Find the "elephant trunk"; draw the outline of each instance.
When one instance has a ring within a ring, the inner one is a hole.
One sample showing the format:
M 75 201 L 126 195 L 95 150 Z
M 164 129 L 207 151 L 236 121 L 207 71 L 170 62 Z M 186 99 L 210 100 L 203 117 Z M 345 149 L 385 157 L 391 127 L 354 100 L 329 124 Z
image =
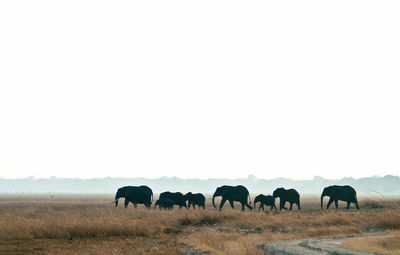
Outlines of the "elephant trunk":
M 214 208 L 216 208 L 215 201 L 215 196 L 213 196 L 212 199 L 212 203 Z
M 321 195 L 320 200 L 321 200 L 320 204 L 321 202 L 321 211 L 323 208 L 323 201 L 324 195 Z
M 118 205 L 119 198 L 121 197 L 120 192 L 121 191 L 118 191 L 115 196 L 115 200 L 113 202 L 115 203 L 115 207 L 119 206 Z

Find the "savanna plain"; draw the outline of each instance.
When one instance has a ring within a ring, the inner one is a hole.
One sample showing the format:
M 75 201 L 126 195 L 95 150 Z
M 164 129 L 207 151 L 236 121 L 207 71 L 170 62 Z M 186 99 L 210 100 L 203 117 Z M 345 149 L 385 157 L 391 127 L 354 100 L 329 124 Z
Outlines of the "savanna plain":
M 61 254 L 65 255 L 80 254 L 262 254 L 257 245 L 264 243 L 280 240 L 352 236 L 378 235 L 382 234 L 383 238 L 375 238 L 371 241 L 361 238 L 347 241 L 344 245 L 352 249 L 388 254 L 400 254 L 400 199 L 395 197 L 359 197 L 361 210 L 344 209 L 346 203 L 339 203 L 339 209 L 320 210 L 319 196 L 310 196 L 302 199 L 302 210 L 284 211 L 260 211 L 256 210 L 241 212 L 239 204 L 235 204 L 236 208 L 232 210 L 227 203 L 221 211 L 212 208 L 210 195 L 207 196 L 206 210 L 200 209 L 179 209 L 175 206 L 173 210 L 146 209 L 142 204 L 135 209 L 131 203 L 127 209 L 120 205 L 116 209 L 112 203 L 113 195 L 11 195 L 0 195 L 0 254 Z

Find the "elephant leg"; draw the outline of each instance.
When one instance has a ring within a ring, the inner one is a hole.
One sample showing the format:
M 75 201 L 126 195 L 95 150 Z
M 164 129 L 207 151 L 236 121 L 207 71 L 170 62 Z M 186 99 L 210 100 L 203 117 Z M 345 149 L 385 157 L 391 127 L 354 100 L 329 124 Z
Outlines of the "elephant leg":
M 261 207 L 264 212 L 264 204 L 261 204 L 260 207 L 260 209 Z
M 232 200 L 229 200 L 230 205 L 233 209 L 234 208 L 234 204 Z
M 298 200 L 297 204 L 298 210 L 301 210 L 300 203 Z
M 287 208 L 285 206 L 286 201 L 281 201 L 280 204 L 280 210 L 284 209 L 287 210 Z
M 224 197 L 221 201 L 219 208 L 220 212 L 222 208 L 226 201 L 226 200 Z
M 129 200 L 125 199 L 124 203 L 124 207 L 127 208 L 129 203 Z
M 246 202 L 245 206 L 247 206 L 249 210 L 253 210 L 252 206 L 251 206 Z
M 289 210 L 292 210 L 293 203 L 291 201 L 290 204 Z
M 241 210 L 244 211 L 245 211 L 245 204 L 243 203 L 241 203 Z
M 335 200 L 335 206 L 337 210 L 338 207 L 338 200 Z
M 355 202 L 354 202 L 357 210 L 359 210 L 360 209 L 357 201 Z
M 349 209 L 350 207 L 350 203 L 352 202 L 348 201 L 347 200 L 347 204 L 346 209 Z
M 326 209 L 328 209 L 333 202 L 333 198 L 330 198 L 327 205 Z

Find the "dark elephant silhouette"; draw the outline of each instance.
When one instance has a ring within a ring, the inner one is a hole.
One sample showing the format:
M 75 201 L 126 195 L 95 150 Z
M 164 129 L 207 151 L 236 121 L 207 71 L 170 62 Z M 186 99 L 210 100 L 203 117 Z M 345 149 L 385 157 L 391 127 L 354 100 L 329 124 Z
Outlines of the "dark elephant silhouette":
M 131 201 L 136 209 L 138 203 L 139 204 L 144 204 L 149 209 L 153 201 L 153 193 L 151 189 L 147 186 L 141 185 L 143 186 L 125 186 L 118 189 L 115 198 L 114 202 L 116 208 L 118 205 L 118 199 L 123 197 L 125 199 L 124 203 L 124 207 L 127 208 L 129 203 Z
M 281 187 L 276 189 L 275 189 L 273 193 L 273 197 L 275 198 L 279 197 L 280 199 L 280 210 L 285 209 L 286 211 L 285 203 L 288 202 L 290 203 L 290 207 L 289 210 L 293 210 L 292 209 L 293 204 L 297 204 L 298 210 L 301 210 L 300 205 L 300 196 L 298 192 L 294 189 L 289 189 L 287 190 Z
M 225 185 L 217 188 L 213 195 L 212 200 L 213 207 L 216 208 L 214 200 L 215 200 L 215 197 L 220 196 L 222 197 L 221 204 L 220 202 L 219 210 L 221 210 L 225 202 L 228 200 L 232 208 L 234 208 L 234 206 L 233 202 L 236 201 L 241 203 L 242 207 L 242 211 L 244 211 L 246 205 L 252 211 L 252 207 L 248 204 L 251 204 L 250 195 L 249 197 L 249 192 L 246 187 L 242 186 L 243 185 L 233 186 Z
M 171 192 L 167 191 L 160 194 L 159 199 L 165 199 L 169 198 L 169 199 L 173 200 L 174 204 L 179 206 L 179 208 L 185 207 L 186 209 L 187 207 L 187 206 L 184 198 L 182 193 L 180 192 Z
M 270 206 L 270 209 L 271 211 L 274 207 L 277 211 L 277 209 L 275 205 L 275 199 L 274 197 L 270 195 L 265 195 L 261 194 L 255 197 L 253 205 L 254 205 L 254 208 L 256 208 L 256 203 L 260 202 L 259 210 L 263 209 L 262 210 L 264 211 L 264 205 Z
M 158 204 L 160 210 L 163 209 L 167 209 L 172 210 L 174 205 L 174 201 L 171 199 L 167 198 L 165 199 L 158 199 L 155 203 L 154 207 L 155 209 Z
M 184 195 L 185 202 L 188 201 L 188 207 L 189 209 L 192 205 L 194 209 L 196 204 L 197 205 L 202 208 L 205 209 L 205 197 L 203 194 L 199 193 L 192 193 L 190 192 Z
M 346 209 L 350 209 L 350 203 L 354 203 L 357 209 L 360 209 L 358 203 L 357 199 L 357 195 L 355 189 L 348 185 L 340 186 L 338 185 L 334 185 L 332 186 L 325 187 L 321 195 L 321 209 L 323 209 L 323 198 L 326 196 L 330 197 L 326 208 L 327 210 L 332 203 L 332 202 L 336 202 L 335 203 L 336 208 L 338 208 L 338 200 L 347 202 L 347 205 Z

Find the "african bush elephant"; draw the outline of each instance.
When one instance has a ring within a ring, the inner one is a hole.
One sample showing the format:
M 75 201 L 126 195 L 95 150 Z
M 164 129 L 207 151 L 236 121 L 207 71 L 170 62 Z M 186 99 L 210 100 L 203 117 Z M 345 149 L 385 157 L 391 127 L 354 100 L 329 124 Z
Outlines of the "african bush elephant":
M 295 204 L 297 204 L 298 210 L 301 210 L 300 205 L 300 196 L 298 192 L 294 189 L 289 189 L 287 190 L 281 187 L 274 190 L 273 195 L 274 198 L 280 197 L 280 210 L 285 209 L 286 211 L 285 203 L 288 202 L 290 203 L 290 207 L 289 210 L 293 210 L 292 209 L 293 202 Z
M 151 189 L 147 186 L 142 185 L 144 186 L 125 186 L 118 189 L 115 198 L 114 202 L 116 208 L 118 205 L 118 199 L 122 197 L 126 198 L 125 199 L 124 203 L 124 207 L 127 208 L 130 201 L 131 202 L 133 203 L 135 208 L 137 207 L 137 204 L 144 204 L 149 209 L 153 201 L 153 193 Z
M 260 202 L 259 210 L 263 209 L 262 210 L 264 211 L 264 205 L 270 206 L 270 210 L 272 210 L 274 207 L 277 211 L 277 209 L 275 205 L 275 198 L 273 196 L 269 195 L 266 196 L 262 194 L 259 195 L 255 197 L 253 205 L 254 205 L 254 208 L 256 208 L 256 203 L 259 202 Z
M 202 208 L 205 209 L 205 197 L 204 195 L 200 193 L 196 193 L 194 194 L 190 192 L 184 195 L 185 202 L 188 201 L 188 208 L 192 207 L 190 206 L 192 205 L 194 209 L 196 204 L 197 205 Z
M 172 199 L 166 198 L 168 199 L 160 199 L 155 202 L 155 203 L 154 207 L 155 209 L 158 204 L 160 211 L 163 207 L 163 209 L 167 209 L 172 210 L 174 205 L 174 201 Z
M 355 205 L 357 209 L 360 209 L 358 204 L 357 197 L 355 189 L 350 186 L 346 185 L 344 186 L 335 185 L 331 186 L 325 187 L 321 195 L 321 211 L 323 207 L 323 200 L 324 196 L 329 196 L 330 198 L 326 208 L 327 210 L 332 203 L 332 202 L 336 202 L 335 203 L 336 208 L 338 208 L 338 200 L 347 202 L 347 206 L 346 209 L 350 209 L 350 204 L 352 201 Z
M 169 198 L 169 199 L 173 200 L 174 204 L 179 206 L 179 208 L 185 207 L 186 209 L 187 207 L 187 206 L 184 198 L 182 193 L 180 192 L 171 192 L 167 191 L 160 194 L 159 199 L 165 199 Z
M 212 198 L 212 203 L 214 207 L 215 208 L 216 208 L 214 200 L 215 200 L 215 197 L 219 196 L 223 197 L 222 198 L 219 208 L 220 211 L 227 199 L 228 200 L 232 208 L 234 208 L 234 206 L 233 202 L 236 201 L 241 203 L 242 207 L 242 211 L 244 211 L 246 205 L 252 211 L 252 207 L 248 204 L 251 204 L 250 196 L 249 195 L 249 191 L 244 186 L 240 185 L 236 186 L 231 186 L 225 185 L 217 188 Z

